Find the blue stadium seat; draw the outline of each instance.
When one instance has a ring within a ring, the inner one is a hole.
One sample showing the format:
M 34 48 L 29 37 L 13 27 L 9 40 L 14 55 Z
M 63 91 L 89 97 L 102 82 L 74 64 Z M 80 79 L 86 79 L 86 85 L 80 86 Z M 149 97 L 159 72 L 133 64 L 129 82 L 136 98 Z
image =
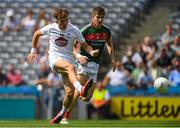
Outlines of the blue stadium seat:
M 107 89 L 108 89 L 111 96 L 124 95 L 128 95 L 128 88 L 125 86 L 124 85 L 114 86 L 107 85 L 106 88 Z

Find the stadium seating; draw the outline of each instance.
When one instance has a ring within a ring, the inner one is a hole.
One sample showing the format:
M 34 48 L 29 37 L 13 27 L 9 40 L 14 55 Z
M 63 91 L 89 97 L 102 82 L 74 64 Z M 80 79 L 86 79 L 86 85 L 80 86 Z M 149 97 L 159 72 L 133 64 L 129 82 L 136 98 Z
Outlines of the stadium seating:
M 174 31 L 178 33 L 180 28 L 180 11 L 177 11 L 171 14 L 169 19 L 172 24 L 173 30 L 174 28 Z
M 71 22 L 81 28 L 90 22 L 90 13 L 93 7 L 100 5 L 104 6 L 106 8 L 107 12 L 105 19 L 105 23 L 112 29 L 113 42 L 118 43 L 120 39 L 124 36 L 128 34 L 132 27 L 134 27 L 136 22 L 138 21 L 138 16 L 144 9 L 148 4 L 149 0 L 120 0 L 122 1 L 114 0 L 101 0 L 97 1 L 93 0 L 83 0 L 80 2 L 77 0 L 67 0 L 69 1 L 61 0 L 9 0 L 3 1 L 5 0 L 0 0 L 0 6 L 1 10 L 0 19 L 0 26 L 2 26 L 4 18 L 8 9 L 14 9 L 15 13 L 15 17 L 20 20 L 25 14 L 29 8 L 32 8 L 34 12 L 36 18 L 40 8 L 45 8 L 48 16 L 50 19 L 52 12 L 52 7 L 67 7 L 70 11 L 70 16 Z M 36 71 L 37 67 L 33 65 L 29 65 L 25 68 L 23 68 L 23 64 L 19 64 L 20 60 L 25 59 L 30 49 L 31 45 L 32 31 L 25 31 L 4 33 L 0 30 L 0 64 L 6 69 L 8 64 L 10 63 L 14 64 L 17 68 L 21 69 L 25 80 L 26 81 L 31 84 L 33 79 L 36 77 Z M 43 53 L 47 45 L 44 45 L 41 50 Z

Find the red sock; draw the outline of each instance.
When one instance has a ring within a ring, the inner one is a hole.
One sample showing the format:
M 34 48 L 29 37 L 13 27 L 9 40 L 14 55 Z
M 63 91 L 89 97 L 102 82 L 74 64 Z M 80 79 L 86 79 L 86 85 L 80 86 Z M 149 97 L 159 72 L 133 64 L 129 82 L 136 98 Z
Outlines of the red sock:
M 70 112 L 65 112 L 64 114 L 64 118 L 69 118 Z

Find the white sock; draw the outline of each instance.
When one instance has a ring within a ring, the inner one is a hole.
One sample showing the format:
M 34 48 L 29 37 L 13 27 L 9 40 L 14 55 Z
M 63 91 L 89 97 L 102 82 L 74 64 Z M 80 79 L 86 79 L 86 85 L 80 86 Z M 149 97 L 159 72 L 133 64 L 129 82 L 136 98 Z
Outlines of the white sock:
M 60 117 L 62 115 L 66 112 L 67 108 L 63 105 L 61 110 L 59 114 Z
M 81 91 L 82 85 L 78 82 L 80 81 L 75 81 L 73 84 L 76 89 L 80 92 Z

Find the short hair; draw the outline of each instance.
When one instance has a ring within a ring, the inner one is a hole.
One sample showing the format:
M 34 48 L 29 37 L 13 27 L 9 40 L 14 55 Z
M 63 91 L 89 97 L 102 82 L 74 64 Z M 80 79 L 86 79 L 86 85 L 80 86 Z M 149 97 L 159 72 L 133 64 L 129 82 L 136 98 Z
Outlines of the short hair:
M 58 19 L 65 17 L 68 17 L 69 15 L 69 11 L 67 9 L 63 8 L 59 9 L 55 9 L 54 16 L 57 20 Z
M 105 13 L 105 9 L 103 8 L 104 7 L 98 6 L 93 9 L 92 16 L 97 15 L 103 15 L 104 17 Z

